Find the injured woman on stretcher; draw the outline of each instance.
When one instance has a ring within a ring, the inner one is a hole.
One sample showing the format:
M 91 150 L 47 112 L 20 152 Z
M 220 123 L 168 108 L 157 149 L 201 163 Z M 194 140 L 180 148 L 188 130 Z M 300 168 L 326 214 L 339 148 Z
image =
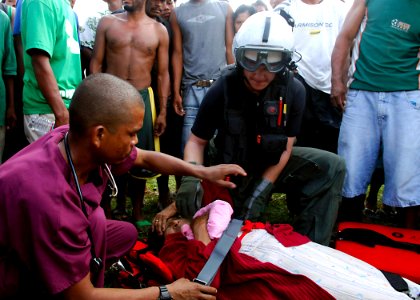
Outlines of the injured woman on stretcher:
M 338 250 L 312 242 L 306 237 L 294 231 L 290 225 L 284 224 L 274 225 L 245 221 L 241 231 L 223 262 L 211 285 L 218 289 L 217 299 L 340 299 L 420 299 L 420 285 L 404 278 L 410 288 L 408 293 L 399 292 L 392 287 L 381 271 L 362 261 Z M 168 267 L 175 279 L 183 277 L 193 280 L 199 273 L 209 258 L 218 240 L 228 225 L 232 212 L 231 206 L 227 202 L 217 200 L 198 210 L 192 221 L 174 217 L 167 220 L 164 245 L 159 252 L 159 257 Z

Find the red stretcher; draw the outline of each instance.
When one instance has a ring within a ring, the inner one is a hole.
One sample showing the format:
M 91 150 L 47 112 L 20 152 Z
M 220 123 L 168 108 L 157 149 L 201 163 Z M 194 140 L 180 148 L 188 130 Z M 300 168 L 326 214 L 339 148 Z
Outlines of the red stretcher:
M 398 274 L 403 277 L 420 284 L 420 230 L 416 230 L 393 227 L 375 224 L 371 224 L 355 222 L 342 222 L 338 224 L 338 230 L 335 248 L 370 264 L 381 270 Z

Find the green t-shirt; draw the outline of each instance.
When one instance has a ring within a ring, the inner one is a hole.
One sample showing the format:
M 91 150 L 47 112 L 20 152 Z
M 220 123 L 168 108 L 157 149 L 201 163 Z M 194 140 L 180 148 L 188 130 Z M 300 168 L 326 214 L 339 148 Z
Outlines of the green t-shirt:
M 24 51 L 24 64 L 25 68 L 23 98 L 23 114 L 40 114 L 53 113 L 45 98 L 39 89 L 32 65 L 31 57 L 26 53 L 30 49 L 39 49 L 45 51 L 50 57 L 50 64 L 58 85 L 61 97 L 68 109 L 73 94 L 76 88 L 82 79 L 80 56 L 80 50 L 77 31 L 76 18 L 68 0 L 25 0 L 22 4 L 21 27 L 22 43 Z
M 0 36 L 3 38 L 0 38 L 0 60 L 1 64 L 0 73 L 0 126 L 5 126 L 6 102 L 6 92 L 5 85 L 3 80 L 3 76 L 16 75 L 16 59 L 12 40 L 12 36 L 10 22 L 9 17 L 2 11 L 0 11 Z
M 414 0 L 366 0 L 367 14 L 360 32 L 361 36 L 360 43 L 355 45 L 353 61 L 357 62 L 353 66 L 355 70 L 350 87 L 356 89 L 371 91 L 385 92 L 409 90 L 419 90 L 420 62 L 419 54 L 420 44 L 420 1 Z

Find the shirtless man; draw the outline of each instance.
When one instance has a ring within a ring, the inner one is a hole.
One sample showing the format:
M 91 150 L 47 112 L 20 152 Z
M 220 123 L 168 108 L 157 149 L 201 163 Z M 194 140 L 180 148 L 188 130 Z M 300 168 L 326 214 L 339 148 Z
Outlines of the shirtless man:
M 103 16 L 98 25 L 90 68 L 92 73 L 103 72 L 112 74 L 131 83 L 141 94 L 146 105 L 146 109 L 149 113 L 145 114 L 143 127 L 139 134 L 139 142 L 138 147 L 148 150 L 156 150 L 154 136 L 159 136 L 164 132 L 166 125 L 166 115 L 167 99 L 170 92 L 170 85 L 168 67 L 168 57 L 169 37 L 166 28 L 160 23 L 146 15 L 146 0 L 127 0 L 123 2 L 126 12 L 119 14 Z M 130 170 L 130 173 L 140 179 L 131 184 L 131 177 L 128 178 L 128 192 L 133 203 L 133 220 L 139 230 L 144 225 L 149 225 L 144 223 L 142 211 L 144 192 L 146 184 L 145 180 L 156 174 L 146 174 L 141 170 Z M 151 72 L 155 62 L 157 62 L 157 93 L 159 100 L 159 114 L 153 123 L 152 111 L 154 103 L 151 93 Z M 122 178 L 118 179 L 121 190 L 125 190 L 126 180 Z M 117 201 L 124 206 L 126 197 L 121 193 L 122 198 Z
M 158 85 L 157 90 L 159 101 L 160 112 L 155 125 L 155 134 L 159 136 L 163 133 L 166 125 L 166 106 L 169 89 L 168 56 L 169 39 L 168 34 L 164 26 L 146 15 L 145 10 L 145 6 L 146 0 L 127 0 L 123 2 L 126 12 L 115 15 L 108 15 L 103 17 L 98 25 L 95 41 L 93 56 L 90 65 L 91 73 L 103 72 L 112 74 L 126 80 L 139 90 L 142 90 L 149 87 L 151 83 L 151 71 L 156 58 L 158 61 Z

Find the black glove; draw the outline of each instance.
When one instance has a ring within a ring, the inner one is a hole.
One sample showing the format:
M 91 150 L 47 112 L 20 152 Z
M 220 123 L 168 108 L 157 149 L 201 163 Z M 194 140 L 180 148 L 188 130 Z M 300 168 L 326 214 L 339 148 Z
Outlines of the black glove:
M 256 220 L 265 210 L 267 204 L 270 198 L 272 189 L 274 188 L 274 185 L 269 181 L 263 178 L 255 184 L 254 190 L 251 196 L 245 201 L 243 214 L 245 220 L 247 219 Z
M 180 215 L 185 218 L 192 218 L 195 213 L 200 209 L 204 192 L 201 183 L 201 179 L 191 176 L 183 176 L 181 182 L 181 184 L 176 195 L 176 204 L 177 210 Z

